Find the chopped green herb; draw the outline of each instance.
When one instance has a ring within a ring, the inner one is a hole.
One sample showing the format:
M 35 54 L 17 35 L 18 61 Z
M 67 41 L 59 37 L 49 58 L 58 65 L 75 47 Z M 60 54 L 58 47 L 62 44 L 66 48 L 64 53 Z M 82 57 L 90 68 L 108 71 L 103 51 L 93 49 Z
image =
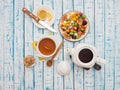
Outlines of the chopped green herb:
M 70 23 L 70 19 L 67 19 L 66 22 L 69 23 Z
M 78 16 L 78 19 L 82 18 L 79 14 Z
M 80 28 L 81 31 L 84 32 L 84 28 Z
M 82 17 L 84 19 L 87 17 L 83 14 Z
M 74 26 L 74 23 L 70 24 L 73 26 Z
M 80 34 L 79 36 L 78 34 L 76 38 L 79 39 L 80 38 Z
M 77 33 L 76 29 L 75 31 L 74 29 L 73 33 Z
M 71 32 L 68 34 L 72 35 L 75 33 Z
M 75 21 L 74 26 L 77 26 L 79 24 L 76 22 Z

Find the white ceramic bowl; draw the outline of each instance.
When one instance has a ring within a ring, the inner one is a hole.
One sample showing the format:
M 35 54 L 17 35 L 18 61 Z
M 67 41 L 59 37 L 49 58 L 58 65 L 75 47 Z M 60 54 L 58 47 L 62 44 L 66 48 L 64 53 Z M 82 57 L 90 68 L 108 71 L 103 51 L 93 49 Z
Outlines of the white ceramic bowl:
M 34 13 L 37 17 L 37 11 L 40 9 L 42 9 L 52 13 L 53 17 L 50 21 L 46 20 L 45 19 L 46 24 L 51 25 L 54 23 L 55 19 L 55 14 L 52 8 L 46 5 L 43 5 L 33 11 L 33 15 Z M 33 22 L 37 27 L 42 28 L 46 28 L 44 27 L 38 23 L 33 19 L 32 20 Z
M 40 39 L 37 43 L 37 45 L 36 49 L 40 57 L 47 58 L 48 58 L 54 55 L 58 46 L 58 45 L 55 39 L 53 38 L 55 37 L 49 36 L 44 36 L 41 38 Z M 46 39 L 44 38 L 48 38 L 54 41 L 56 47 L 55 51 L 51 54 L 49 55 L 45 55 L 41 53 L 38 47 L 39 47 L 39 44 L 41 40 Z
M 83 35 L 78 39 L 72 39 L 72 38 L 70 39 L 66 38 L 63 34 L 64 32 L 61 28 L 60 26 L 62 21 L 63 16 L 67 15 L 71 13 L 75 12 L 77 11 L 68 11 L 70 12 L 66 12 L 61 18 L 59 24 L 59 30 L 61 34 L 66 40 L 75 42 L 76 41 L 82 40 L 88 33 L 90 26 L 90 25 L 89 21 L 87 17 L 86 18 L 88 24 L 88 28 L 87 26 L 86 31 L 84 35 Z

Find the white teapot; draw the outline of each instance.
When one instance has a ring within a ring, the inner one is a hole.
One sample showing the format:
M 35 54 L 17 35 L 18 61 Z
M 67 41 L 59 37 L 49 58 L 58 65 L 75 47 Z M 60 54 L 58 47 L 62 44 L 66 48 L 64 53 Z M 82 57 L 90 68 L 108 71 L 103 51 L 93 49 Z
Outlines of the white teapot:
M 74 63 L 78 66 L 82 67 L 86 69 L 88 69 L 92 67 L 93 67 L 97 70 L 100 70 L 101 68 L 102 67 L 95 62 L 105 63 L 104 64 L 107 62 L 105 60 L 100 58 L 99 56 L 98 58 L 98 54 L 96 48 L 90 45 L 86 44 L 78 44 L 77 46 L 71 49 L 68 48 L 67 51 L 71 57 L 71 58 L 73 62 Z

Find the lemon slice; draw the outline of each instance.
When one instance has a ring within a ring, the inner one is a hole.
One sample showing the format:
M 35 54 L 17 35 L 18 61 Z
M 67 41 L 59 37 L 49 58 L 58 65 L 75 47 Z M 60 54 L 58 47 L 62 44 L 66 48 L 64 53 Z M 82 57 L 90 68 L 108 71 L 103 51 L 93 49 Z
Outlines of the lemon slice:
M 49 12 L 47 12 L 47 17 L 49 21 L 53 18 L 53 15 Z
M 38 16 L 40 20 L 44 20 L 47 19 L 47 12 L 44 10 L 38 10 L 37 15 Z
M 45 61 L 45 58 L 39 57 L 39 59 L 41 62 Z
M 32 47 L 33 45 L 34 50 L 36 50 L 37 42 L 35 40 L 33 43 L 32 41 Z

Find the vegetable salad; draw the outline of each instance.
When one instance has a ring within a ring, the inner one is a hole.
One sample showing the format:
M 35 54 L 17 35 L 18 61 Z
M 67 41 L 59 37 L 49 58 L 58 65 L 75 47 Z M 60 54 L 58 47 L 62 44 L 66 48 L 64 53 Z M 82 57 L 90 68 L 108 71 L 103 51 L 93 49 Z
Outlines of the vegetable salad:
M 74 12 L 72 12 L 67 14 L 63 16 L 61 22 L 60 23 L 60 27 L 63 32 L 63 36 L 68 39 L 80 39 L 81 36 L 85 34 L 86 30 L 87 26 L 88 27 L 87 23 L 88 25 L 88 22 L 85 15 L 83 13 L 76 11 Z

